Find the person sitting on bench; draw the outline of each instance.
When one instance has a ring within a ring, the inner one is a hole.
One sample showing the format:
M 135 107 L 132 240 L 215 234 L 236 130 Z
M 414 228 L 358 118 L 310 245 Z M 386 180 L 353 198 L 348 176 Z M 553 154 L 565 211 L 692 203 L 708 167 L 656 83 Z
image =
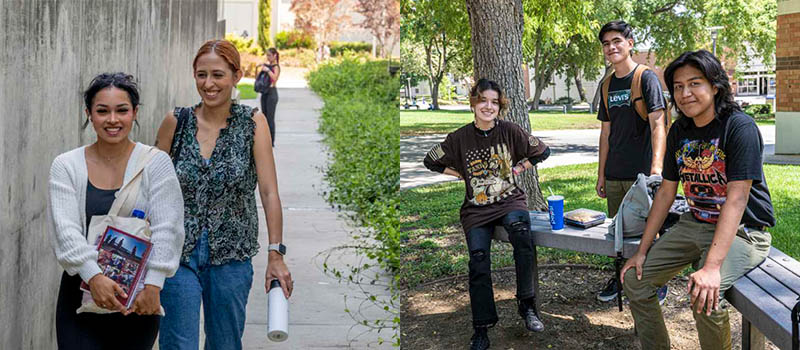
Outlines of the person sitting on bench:
M 443 142 L 433 147 L 425 156 L 424 165 L 431 170 L 465 179 L 466 195 L 460 211 L 461 223 L 464 230 L 470 255 L 469 264 L 469 292 L 475 333 L 472 338 L 471 349 L 486 349 L 490 346 L 486 328 L 492 327 L 498 320 L 493 294 L 491 275 L 490 248 L 492 234 L 495 226 L 502 224 L 508 233 L 513 248 L 516 271 L 518 310 L 528 330 L 541 332 L 544 327 L 537 312 L 534 291 L 532 269 L 535 248 L 530 231 L 530 220 L 525 193 L 518 187 L 514 176 L 532 167 L 550 156 L 549 147 L 514 123 L 497 118 L 508 110 L 509 103 L 500 87 L 496 82 L 481 78 L 470 91 L 470 106 L 475 115 L 473 122 L 449 134 Z
M 664 179 L 653 203 L 642 240 L 637 253 L 627 261 L 621 272 L 624 291 L 628 297 L 642 349 L 670 349 L 670 341 L 655 291 L 690 264 L 696 271 L 689 276 L 688 289 L 702 349 L 731 349 L 730 328 L 727 309 L 720 309 L 720 297 L 744 274 L 764 261 L 770 250 L 771 237 L 765 228 L 774 226 L 776 221 L 762 167 L 763 140 L 755 122 L 734 102 L 727 74 L 717 58 L 706 50 L 683 53 L 665 69 L 664 75 L 672 100 L 679 110 L 679 117 L 667 135 L 667 150 L 662 174 Z M 682 184 L 690 209 L 669 232 L 653 243 L 653 239 L 661 226 L 675 197 L 679 180 Z

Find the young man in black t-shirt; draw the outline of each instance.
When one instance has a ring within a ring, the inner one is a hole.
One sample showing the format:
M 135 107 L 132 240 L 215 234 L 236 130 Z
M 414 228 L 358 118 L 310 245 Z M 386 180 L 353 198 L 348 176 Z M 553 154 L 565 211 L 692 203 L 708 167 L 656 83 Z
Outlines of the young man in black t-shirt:
M 701 50 L 683 54 L 669 65 L 665 72 L 665 79 L 673 99 L 680 112 L 680 117 L 671 129 L 667 138 L 667 154 L 664 160 L 663 182 L 655 197 L 643 238 L 636 254 L 628 260 L 622 270 L 623 283 L 643 349 L 670 349 L 669 339 L 655 291 L 690 264 L 697 270 L 689 276 L 688 289 L 702 349 L 731 349 L 730 328 L 727 310 L 719 310 L 720 297 L 740 277 L 763 261 L 769 253 L 771 237 L 766 228 L 775 225 L 775 217 L 762 167 L 763 140 L 754 121 L 735 105 L 726 73 L 717 59 L 709 51 Z M 681 181 L 690 209 L 668 233 L 653 243 L 655 236 L 663 222 L 674 199 Z
M 598 196 L 607 200 L 609 218 L 615 216 L 625 195 L 635 181 L 639 172 L 648 175 L 661 175 L 665 147 L 666 127 L 665 103 L 660 82 L 654 71 L 648 69 L 641 73 L 640 87 L 642 99 L 646 107 L 647 119 L 643 119 L 636 111 L 634 97 L 638 92 L 633 90 L 635 71 L 639 65 L 630 56 L 634 45 L 632 29 L 625 21 L 612 21 L 603 26 L 598 36 L 602 44 L 605 58 L 613 65 L 614 73 L 609 76 L 610 82 L 607 93 L 603 93 L 597 120 L 602 121 L 599 149 L 598 177 L 596 188 Z M 600 301 L 611 301 L 617 297 L 620 287 L 616 278 L 612 277 L 597 297 Z M 660 291 L 661 301 L 666 295 L 666 286 Z

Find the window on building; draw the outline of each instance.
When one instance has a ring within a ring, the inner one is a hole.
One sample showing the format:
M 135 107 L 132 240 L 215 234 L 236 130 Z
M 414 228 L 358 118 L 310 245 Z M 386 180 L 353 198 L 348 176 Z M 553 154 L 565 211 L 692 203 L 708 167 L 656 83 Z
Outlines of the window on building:
M 776 79 L 774 76 L 770 76 L 768 82 L 768 89 L 767 94 L 769 95 L 773 95 L 773 97 L 776 93 Z
M 758 78 L 744 78 L 738 80 L 737 95 L 758 95 Z

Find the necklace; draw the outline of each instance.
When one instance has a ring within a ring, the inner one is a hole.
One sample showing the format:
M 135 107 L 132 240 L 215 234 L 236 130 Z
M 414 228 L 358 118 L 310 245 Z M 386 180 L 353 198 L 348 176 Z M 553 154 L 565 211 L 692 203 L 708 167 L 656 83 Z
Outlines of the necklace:
M 477 121 L 473 121 L 473 123 L 476 129 L 480 131 L 482 136 L 484 137 L 488 137 L 489 132 L 491 132 L 497 124 L 496 119 L 493 119 L 492 122 L 492 126 L 487 129 L 484 130 L 477 125 Z
M 130 145 L 123 150 L 117 154 L 111 156 L 107 156 L 103 154 L 101 154 L 99 150 L 99 146 L 95 145 L 94 153 L 98 159 L 99 160 L 106 164 L 112 163 L 112 161 L 115 161 L 121 158 L 127 154 L 130 148 Z

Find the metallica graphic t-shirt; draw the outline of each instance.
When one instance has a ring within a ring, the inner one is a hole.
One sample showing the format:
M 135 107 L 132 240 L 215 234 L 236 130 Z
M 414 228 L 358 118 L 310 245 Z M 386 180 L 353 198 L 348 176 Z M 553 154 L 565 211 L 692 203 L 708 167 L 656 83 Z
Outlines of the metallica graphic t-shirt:
M 612 74 L 607 98 L 608 106 L 608 113 L 601 102 L 597 119 L 612 122 L 609 137 L 609 149 L 605 169 L 605 175 L 608 180 L 635 180 L 638 173 L 650 174 L 652 155 L 651 134 L 649 122 L 641 118 L 636 112 L 631 99 L 631 87 L 635 69 L 621 79 Z M 644 99 L 648 114 L 665 108 L 661 85 L 656 74 L 650 69 L 642 73 L 641 80 L 642 98 Z
M 425 157 L 424 163 L 427 168 L 441 173 L 448 167 L 457 171 L 465 181 L 466 193 L 461 209 L 461 222 L 465 233 L 474 227 L 486 224 L 501 217 L 514 210 L 527 210 L 525 193 L 517 186 L 511 169 L 526 159 L 535 164 L 549 157 L 549 148 L 537 138 L 524 131 L 520 126 L 508 121 L 497 120 L 495 126 L 487 131 L 480 130 L 472 123 L 460 128 L 447 136 L 445 141 L 433 147 Z
M 740 224 L 757 227 L 764 226 L 774 226 L 775 220 L 769 192 L 764 176 L 762 166 L 763 141 L 760 132 L 752 118 L 737 110 L 728 118 L 718 117 L 705 126 L 697 128 L 691 118 L 681 117 L 671 128 L 667 138 L 667 151 L 664 161 L 663 177 L 668 180 L 682 182 L 686 199 L 695 218 L 699 221 L 716 224 L 722 207 L 726 200 L 727 183 L 731 181 L 753 180 L 748 202 Z

